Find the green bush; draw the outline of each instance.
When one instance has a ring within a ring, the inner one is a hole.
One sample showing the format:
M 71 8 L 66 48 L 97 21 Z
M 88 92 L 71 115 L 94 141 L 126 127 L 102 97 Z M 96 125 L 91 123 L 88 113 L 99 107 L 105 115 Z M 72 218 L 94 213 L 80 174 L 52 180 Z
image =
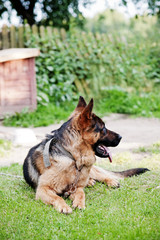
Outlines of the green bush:
M 38 94 L 38 102 L 44 104 L 52 102 L 59 104 L 67 100 L 71 101 L 72 100 L 77 99 L 77 92 L 86 96 L 100 95 L 101 90 L 105 87 L 117 85 L 132 92 L 137 91 L 149 92 L 160 88 L 160 80 L 159 42 L 157 37 L 153 40 L 153 36 L 149 40 L 149 35 L 145 37 L 140 35 L 137 39 L 137 35 L 132 34 L 128 36 L 111 35 L 86 33 L 74 29 L 74 31 L 69 32 L 66 38 L 62 40 L 59 35 L 55 35 L 51 38 L 39 38 L 32 36 L 27 44 L 29 47 L 39 47 L 41 52 L 40 56 L 36 60 L 36 67 Z

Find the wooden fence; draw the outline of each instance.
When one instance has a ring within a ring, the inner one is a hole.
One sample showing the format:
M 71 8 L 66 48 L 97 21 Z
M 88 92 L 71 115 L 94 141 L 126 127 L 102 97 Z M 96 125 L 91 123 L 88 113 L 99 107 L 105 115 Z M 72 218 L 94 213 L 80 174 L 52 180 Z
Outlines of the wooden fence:
M 38 27 L 37 25 L 33 25 L 31 28 L 27 23 L 26 25 L 22 25 L 18 27 L 13 26 L 13 25 L 9 27 L 7 25 L 3 25 L 3 26 L 0 30 L 0 49 L 17 48 L 22 48 L 26 47 L 25 44 L 29 39 L 31 35 L 39 36 L 39 37 L 43 38 L 47 36 L 50 37 L 54 34 L 55 35 L 62 39 L 62 40 L 66 38 L 66 32 L 64 28 L 60 29 L 54 28 L 50 26 L 45 27 L 43 26 Z

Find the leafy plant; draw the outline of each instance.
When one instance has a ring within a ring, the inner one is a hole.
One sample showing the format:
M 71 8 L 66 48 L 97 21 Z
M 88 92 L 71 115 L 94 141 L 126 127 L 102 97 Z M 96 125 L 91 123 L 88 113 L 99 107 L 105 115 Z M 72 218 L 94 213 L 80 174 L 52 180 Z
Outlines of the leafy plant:
M 58 104 L 67 100 L 71 101 L 77 98 L 77 92 L 89 97 L 95 94 L 100 96 L 101 90 L 106 87 L 116 85 L 129 90 L 132 92 L 136 90 L 145 92 L 154 91 L 154 89 L 160 89 L 159 76 L 160 78 L 159 65 L 159 42 L 157 36 L 154 40 L 154 46 L 152 46 L 153 37 L 149 38 L 142 35 L 137 38 L 137 34 L 133 35 L 133 34 L 122 36 L 118 34 L 107 35 L 103 34 L 96 34 L 81 32 L 74 28 L 62 39 L 59 32 L 54 32 L 52 37 L 49 38 L 47 34 L 42 38 L 33 36 L 32 34 L 26 46 L 39 47 L 41 52 L 40 56 L 36 60 L 37 87 L 38 89 L 38 102 L 41 104 L 47 104 L 49 101 Z

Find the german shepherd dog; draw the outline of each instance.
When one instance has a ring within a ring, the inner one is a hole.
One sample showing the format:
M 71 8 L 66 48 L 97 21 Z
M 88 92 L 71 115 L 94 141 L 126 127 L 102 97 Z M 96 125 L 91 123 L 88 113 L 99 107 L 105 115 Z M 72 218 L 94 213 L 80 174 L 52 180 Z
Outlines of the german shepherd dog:
M 95 155 L 112 160 L 108 147 L 114 147 L 118 145 L 121 139 L 120 135 L 107 129 L 103 121 L 92 112 L 93 106 L 93 98 L 87 105 L 83 97 L 80 97 L 78 104 L 68 121 L 63 124 L 60 128 L 52 132 L 39 144 L 31 148 L 23 164 L 23 172 L 26 182 L 31 186 L 36 189 L 36 199 L 41 199 L 46 204 L 51 204 L 60 212 L 68 214 L 72 212 L 72 210 L 61 196 L 69 196 L 73 203 L 73 208 L 85 209 L 85 194 L 83 189 L 88 185 L 93 186 L 96 180 L 102 182 L 112 187 L 119 187 L 119 179 L 139 174 L 149 170 L 145 168 L 130 169 L 122 172 L 110 172 L 94 165 L 96 159 Z

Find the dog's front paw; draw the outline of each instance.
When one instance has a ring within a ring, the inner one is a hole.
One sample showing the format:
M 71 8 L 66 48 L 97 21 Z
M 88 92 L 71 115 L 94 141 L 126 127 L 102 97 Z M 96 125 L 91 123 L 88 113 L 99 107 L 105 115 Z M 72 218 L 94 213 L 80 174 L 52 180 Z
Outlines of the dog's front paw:
M 82 187 L 78 187 L 80 188 L 77 188 L 75 193 L 74 193 L 70 196 L 73 201 L 73 203 L 72 207 L 74 208 L 85 209 L 85 194 Z
M 87 187 L 90 186 L 90 187 L 95 185 L 96 181 L 93 179 L 91 178 L 88 180 Z
M 109 178 L 105 179 L 104 181 L 107 185 L 107 186 L 115 188 L 119 188 L 120 186 L 119 180 L 115 178 L 111 179 L 107 179 Z
M 62 204 L 64 205 L 59 205 L 55 208 L 61 213 L 68 214 L 70 214 L 72 213 L 72 209 L 66 204 Z
M 85 209 L 85 202 L 83 201 L 73 201 L 73 203 L 72 207 L 74 208 Z

